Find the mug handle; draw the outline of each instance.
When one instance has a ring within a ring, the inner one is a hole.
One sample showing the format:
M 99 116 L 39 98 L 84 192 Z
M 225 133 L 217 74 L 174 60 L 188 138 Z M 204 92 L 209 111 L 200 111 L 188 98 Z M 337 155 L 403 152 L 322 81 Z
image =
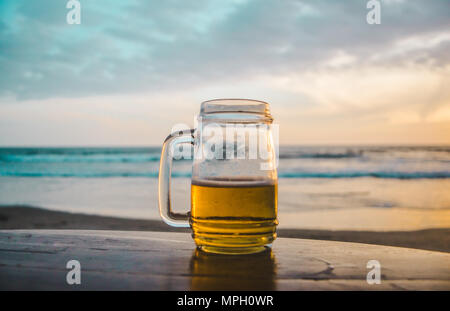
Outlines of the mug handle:
M 158 188 L 158 201 L 160 214 L 165 223 L 171 226 L 178 227 L 189 227 L 190 212 L 182 213 L 174 213 L 171 209 L 170 185 L 174 147 L 178 144 L 183 143 L 187 143 L 194 144 L 194 129 L 182 131 L 173 133 L 166 138 L 163 144 L 162 148 L 159 171 Z

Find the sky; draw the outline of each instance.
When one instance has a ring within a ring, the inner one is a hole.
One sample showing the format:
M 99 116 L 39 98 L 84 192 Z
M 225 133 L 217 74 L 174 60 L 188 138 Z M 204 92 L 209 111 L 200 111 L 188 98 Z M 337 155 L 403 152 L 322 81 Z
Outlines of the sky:
M 67 24 L 67 0 L 0 0 L 0 146 L 131 146 L 160 145 L 175 124 L 182 123 L 192 126 L 202 101 L 217 98 L 250 98 L 269 102 L 275 121 L 280 127 L 280 143 L 285 144 L 385 144 L 429 145 L 450 144 L 450 0 L 381 0 L 381 25 L 371 25 L 366 22 L 367 0 L 314 0 L 309 1 L 241 0 L 223 1 L 209 0 L 159 1 L 137 0 L 124 1 L 102 0 L 81 0 L 81 24 Z

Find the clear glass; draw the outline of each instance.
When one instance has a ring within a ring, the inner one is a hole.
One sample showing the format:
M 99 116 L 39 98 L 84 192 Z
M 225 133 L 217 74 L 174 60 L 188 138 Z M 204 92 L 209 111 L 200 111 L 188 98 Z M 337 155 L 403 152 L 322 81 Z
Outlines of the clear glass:
M 166 223 L 173 226 L 190 226 L 193 231 L 193 237 L 198 247 L 207 252 L 234 254 L 245 254 L 259 252 L 270 246 L 276 237 L 277 215 L 277 165 L 274 141 L 272 135 L 272 117 L 269 110 L 269 104 L 260 101 L 239 99 L 224 99 L 209 101 L 202 103 L 196 129 L 170 135 L 164 143 L 161 158 L 159 182 L 159 204 L 161 216 Z M 185 214 L 176 214 L 171 211 L 170 200 L 170 174 L 172 158 L 170 151 L 179 143 L 190 143 L 194 145 L 194 155 L 191 188 L 191 210 Z

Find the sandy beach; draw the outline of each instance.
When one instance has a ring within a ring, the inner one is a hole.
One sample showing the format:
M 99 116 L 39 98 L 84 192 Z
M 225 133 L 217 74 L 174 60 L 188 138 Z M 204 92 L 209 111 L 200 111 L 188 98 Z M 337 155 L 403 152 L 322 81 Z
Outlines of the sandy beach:
M 177 232 L 189 232 L 189 229 L 176 229 L 168 226 L 161 221 L 100 216 L 86 214 L 55 211 L 35 207 L 12 205 L 10 206 L 2 206 L 0 210 L 0 229 L 74 229 L 107 230 L 144 231 Z M 411 231 L 366 231 L 295 229 L 282 228 L 278 230 L 278 237 L 313 239 L 363 243 L 413 248 L 445 252 L 450 252 L 450 229 L 430 229 Z

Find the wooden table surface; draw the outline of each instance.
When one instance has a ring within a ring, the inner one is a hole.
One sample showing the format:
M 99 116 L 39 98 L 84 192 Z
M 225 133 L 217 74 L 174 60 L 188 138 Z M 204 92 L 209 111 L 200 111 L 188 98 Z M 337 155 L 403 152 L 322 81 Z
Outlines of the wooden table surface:
M 237 256 L 206 254 L 197 250 L 189 234 L 183 233 L 66 230 L 2 230 L 0 234 L 0 290 L 247 290 L 450 290 L 450 254 L 445 253 L 394 247 L 342 242 L 280 238 L 276 240 L 271 251 L 258 254 Z M 66 265 L 69 260 L 79 260 L 81 267 L 81 284 L 68 285 L 66 281 L 67 270 Z M 369 285 L 366 280 L 367 273 L 371 270 L 366 267 L 368 260 L 378 260 L 381 265 L 381 284 Z

